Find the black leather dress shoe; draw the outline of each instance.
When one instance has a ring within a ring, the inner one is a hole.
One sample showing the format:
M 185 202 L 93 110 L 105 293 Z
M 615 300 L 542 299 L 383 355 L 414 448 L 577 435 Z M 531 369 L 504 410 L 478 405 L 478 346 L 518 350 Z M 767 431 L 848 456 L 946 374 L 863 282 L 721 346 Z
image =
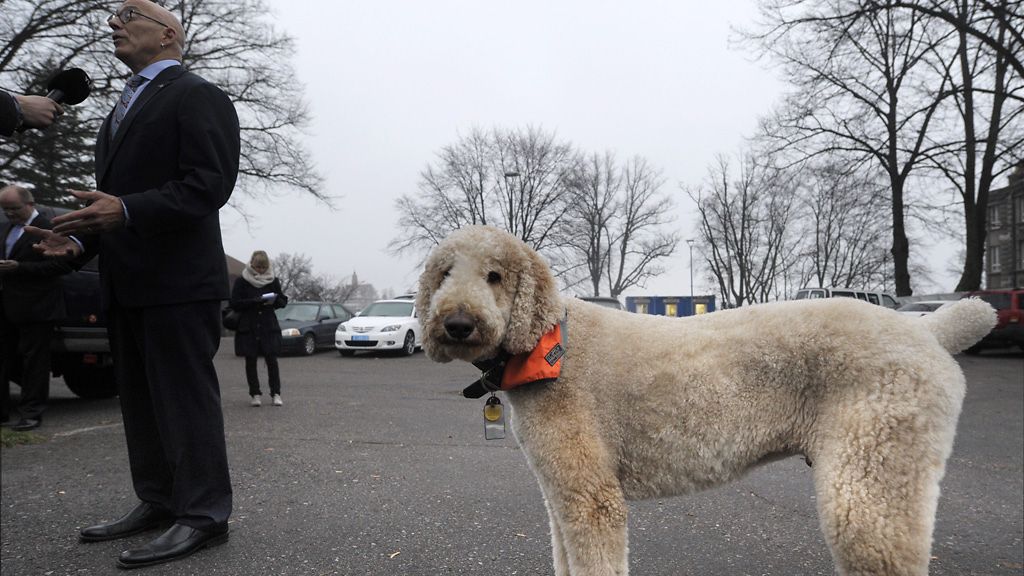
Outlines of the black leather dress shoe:
M 38 428 L 41 424 L 41 418 L 23 418 L 18 422 L 11 427 L 12 430 L 17 431 L 27 431 L 32 430 Z
M 130 569 L 158 564 L 184 558 L 204 548 L 222 544 L 228 540 L 228 530 L 226 525 L 221 529 L 206 531 L 176 523 L 163 534 L 141 548 L 129 550 L 122 552 L 117 563 L 120 568 Z
M 80 532 L 80 540 L 84 542 L 93 542 L 104 541 L 122 538 L 171 523 L 173 519 L 172 514 L 146 502 L 142 502 L 129 512 L 117 520 L 84 528 Z

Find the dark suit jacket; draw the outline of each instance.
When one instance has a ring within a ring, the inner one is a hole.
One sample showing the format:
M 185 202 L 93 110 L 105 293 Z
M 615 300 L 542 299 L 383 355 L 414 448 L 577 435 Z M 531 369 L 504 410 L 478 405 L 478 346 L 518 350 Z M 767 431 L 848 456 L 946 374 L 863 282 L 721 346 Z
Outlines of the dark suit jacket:
M 0 90 L 0 135 L 5 136 L 12 136 L 15 130 L 18 122 L 17 110 L 14 96 L 4 91 Z
M 71 271 L 71 267 L 67 262 L 41 256 L 31 246 L 40 239 L 26 231 L 13 246 L 11 253 L 5 258 L 18 261 L 19 265 L 16 270 L 0 274 L 0 297 L 2 297 L 3 313 L 9 321 L 16 323 L 47 321 L 54 321 L 64 317 L 65 313 L 63 294 L 60 282 L 60 276 Z M 30 225 L 45 229 L 52 229 L 52 222 L 40 213 Z M 12 226 L 10 222 L 0 223 L 0 254 Z
M 86 249 L 85 259 L 98 250 L 101 280 L 108 305 L 111 297 L 124 307 L 143 307 L 228 298 L 228 280 L 219 222 L 218 210 L 228 201 L 237 177 L 240 149 L 239 123 L 233 104 L 219 88 L 176 65 L 162 72 L 148 84 L 126 115 L 112 141 L 109 134 L 111 115 L 104 121 L 96 141 L 96 182 L 99 190 L 120 197 L 130 217 L 126 228 L 82 239 Z

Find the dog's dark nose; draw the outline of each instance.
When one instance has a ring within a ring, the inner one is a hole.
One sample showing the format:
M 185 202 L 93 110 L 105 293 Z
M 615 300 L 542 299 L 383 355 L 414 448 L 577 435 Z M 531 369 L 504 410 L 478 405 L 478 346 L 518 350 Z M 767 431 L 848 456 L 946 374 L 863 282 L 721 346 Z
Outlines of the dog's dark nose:
M 457 312 L 445 318 L 444 325 L 447 334 L 452 338 L 458 340 L 463 340 L 469 337 L 475 329 L 475 322 L 471 316 L 463 312 Z

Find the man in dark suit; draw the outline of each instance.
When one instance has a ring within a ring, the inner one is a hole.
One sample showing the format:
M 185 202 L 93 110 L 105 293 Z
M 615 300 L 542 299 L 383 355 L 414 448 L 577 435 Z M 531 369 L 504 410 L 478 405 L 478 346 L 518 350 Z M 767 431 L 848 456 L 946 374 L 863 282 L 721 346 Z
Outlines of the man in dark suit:
M 0 225 L 0 316 L 0 386 L 0 409 L 5 425 L 10 411 L 9 384 L 14 374 L 20 374 L 21 398 L 18 409 L 21 418 L 11 429 L 25 432 L 40 426 L 48 397 L 50 376 L 50 346 L 54 322 L 64 315 L 64 304 L 59 277 L 72 269 L 67 263 L 45 258 L 32 249 L 32 244 L 39 238 L 24 231 L 26 224 L 43 229 L 53 228 L 50 220 L 36 210 L 33 195 L 24 187 L 11 185 L 0 189 L 0 205 L 8 221 Z
M 134 72 L 117 104 L 101 127 L 96 147 L 96 191 L 74 192 L 90 206 L 55 218 L 55 229 L 36 248 L 51 257 L 62 254 L 85 258 L 97 251 L 125 429 L 134 490 L 141 502 L 121 519 L 81 529 L 83 542 L 116 539 L 173 521 L 172 527 L 144 547 L 123 552 L 117 563 L 129 569 L 173 560 L 227 540 L 232 500 L 218 381 L 213 362 L 220 340 L 220 301 L 228 298 L 228 283 L 218 213 L 233 191 L 239 164 L 240 136 L 237 115 L 229 98 L 219 88 L 183 69 L 180 63 L 185 38 L 182 26 L 171 12 L 147 0 L 126 0 L 109 19 L 115 55 Z

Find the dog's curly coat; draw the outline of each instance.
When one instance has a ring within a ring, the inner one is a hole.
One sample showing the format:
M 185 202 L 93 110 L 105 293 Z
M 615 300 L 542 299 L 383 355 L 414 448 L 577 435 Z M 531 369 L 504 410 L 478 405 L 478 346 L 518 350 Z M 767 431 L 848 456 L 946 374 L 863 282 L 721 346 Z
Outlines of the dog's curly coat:
M 630 314 L 560 297 L 548 266 L 533 250 L 509 234 L 492 227 L 474 226 L 455 231 L 431 253 L 420 281 L 417 303 L 424 329 L 424 349 L 434 361 L 486 359 L 504 351 L 514 354 L 530 351 L 542 335 L 568 313 L 568 346 L 560 379 L 508 391 L 512 425 L 542 489 L 549 515 L 556 575 L 627 575 L 627 500 L 684 494 L 736 478 L 756 464 L 781 455 L 804 454 L 811 461 L 821 526 L 838 570 L 843 575 L 926 575 L 939 490 L 966 387 L 962 372 L 950 354 L 965 349 L 987 334 L 996 321 L 992 307 L 978 300 L 963 300 L 925 319 L 907 318 L 885 308 L 849 299 L 789 302 L 754 306 L 683 319 Z M 472 331 L 450 331 L 445 325 L 454 319 L 472 322 Z

